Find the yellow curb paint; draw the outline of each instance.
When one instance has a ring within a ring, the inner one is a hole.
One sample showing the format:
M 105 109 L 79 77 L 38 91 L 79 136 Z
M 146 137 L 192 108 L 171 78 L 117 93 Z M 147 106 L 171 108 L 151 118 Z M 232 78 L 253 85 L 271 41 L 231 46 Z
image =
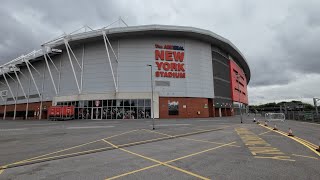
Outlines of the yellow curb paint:
M 303 145 L 315 153 L 319 156 L 320 156 L 320 152 L 318 152 L 309 144 L 313 144 L 309 142 L 305 140 L 303 140 L 300 138 L 288 136 L 287 134 L 279 130 L 277 131 L 272 131 L 278 133 L 295 141 Z M 268 129 L 272 129 L 271 128 L 260 125 L 260 126 Z M 307 142 L 309 143 L 307 145 L 306 141 Z

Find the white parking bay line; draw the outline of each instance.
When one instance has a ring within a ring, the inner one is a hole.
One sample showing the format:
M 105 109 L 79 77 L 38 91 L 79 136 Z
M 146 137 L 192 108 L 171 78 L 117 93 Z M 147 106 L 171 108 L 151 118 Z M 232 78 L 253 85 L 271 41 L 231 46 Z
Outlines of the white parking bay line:
M 25 124 L 23 125 L 30 126 L 44 126 L 58 124 L 56 123 L 47 123 L 45 124 Z
M 188 126 L 192 124 L 190 124 L 156 124 L 156 126 Z M 151 124 L 150 126 L 152 126 Z
M 111 128 L 115 126 L 79 126 L 77 127 L 68 127 L 65 129 L 88 129 L 103 128 Z
M 29 128 L 17 128 L 13 129 L 0 129 L 0 131 L 17 131 L 26 130 Z

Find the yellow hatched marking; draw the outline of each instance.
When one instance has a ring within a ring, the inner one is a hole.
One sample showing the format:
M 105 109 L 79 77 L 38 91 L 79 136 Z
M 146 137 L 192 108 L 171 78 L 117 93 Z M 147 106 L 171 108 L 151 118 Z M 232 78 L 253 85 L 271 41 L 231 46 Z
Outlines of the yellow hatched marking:
M 307 158 L 314 159 L 318 160 L 318 158 L 311 156 L 300 155 L 296 154 L 291 154 L 294 156 Z
M 159 164 L 160 165 L 166 166 L 176 170 L 193 176 L 204 180 L 210 180 L 210 179 L 199 175 L 183 169 L 168 164 L 154 159 L 131 151 L 121 148 L 120 148 L 117 146 L 105 140 L 102 140 L 105 142 L 113 146 L 118 149 L 133 155 L 149 160 L 153 162 L 155 162 Z
M 268 131 L 264 132 L 257 135 L 263 135 L 271 132 L 273 131 Z
M 197 155 L 211 151 L 225 146 L 229 146 L 235 143 L 235 140 L 234 142 L 223 144 L 225 145 L 221 145 L 213 148 L 208 149 L 198 152 L 194 153 L 181 157 L 171 160 L 164 162 L 165 164 L 170 163 L 180 160 Z M 109 178 L 107 179 L 114 179 L 125 176 L 136 173 L 137 172 L 143 171 L 154 167 L 160 166 L 162 164 L 157 164 L 155 165 L 149 166 L 147 167 L 132 171 L 122 174 Z
M 300 138 L 288 136 L 287 134 L 283 132 L 278 130 L 279 131 L 272 131 L 278 133 L 295 141 L 298 142 L 306 147 L 315 153 L 319 156 L 320 156 L 320 153 L 315 150 L 315 147 L 314 147 L 309 144 L 313 144 L 309 142 Z M 271 130 L 271 128 L 263 126 L 264 125 L 259 125 L 263 127 Z M 307 142 L 309 143 L 306 143 Z
M 189 140 L 194 141 L 208 143 L 213 144 L 217 144 L 222 145 L 226 143 L 213 142 L 211 141 L 201 140 L 190 138 L 182 137 L 178 137 L 181 139 Z M 147 129 L 141 129 L 143 130 L 158 134 L 164 135 L 170 137 L 176 137 L 168 134 L 167 134 L 156 131 L 152 131 Z M 242 146 L 233 145 L 229 145 L 232 146 L 236 147 L 240 147 Z

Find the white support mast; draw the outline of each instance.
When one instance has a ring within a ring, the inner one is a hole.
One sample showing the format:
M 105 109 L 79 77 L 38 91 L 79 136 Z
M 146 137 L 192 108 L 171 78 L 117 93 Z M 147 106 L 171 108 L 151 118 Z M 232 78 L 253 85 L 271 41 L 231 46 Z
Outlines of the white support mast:
M 72 61 L 71 57 L 70 52 L 71 51 L 78 64 L 81 69 L 82 69 L 79 63 L 72 50 L 68 43 L 68 41 L 65 37 L 64 41 L 68 56 L 71 66 L 75 80 L 78 90 L 79 94 L 81 94 L 81 91 L 77 77 Z
M 118 91 L 118 87 L 117 83 L 113 69 L 110 56 L 108 48 L 108 43 L 106 42 L 110 40 L 107 40 L 107 38 L 105 30 L 102 30 L 103 37 L 105 46 L 107 53 L 108 58 L 111 71 L 113 78 L 115 88 L 116 94 Z M 117 57 L 115 54 L 114 52 L 114 54 L 116 58 L 116 61 L 118 64 Z M 110 46 L 112 50 L 111 43 L 110 45 Z
M 34 77 L 30 68 L 31 65 L 39 75 L 40 76 L 42 75 L 39 73 L 40 72 L 36 70 L 34 66 L 32 66 L 30 62 L 24 58 L 23 59 L 23 60 L 26 64 L 28 70 L 31 78 L 35 87 L 41 102 L 42 102 L 42 96 L 40 92 L 36 82 L 35 81 Z M 41 119 L 41 116 L 40 117 L 39 115 L 39 119 Z M 40 110 L 42 108 L 41 106 Z M 41 113 L 40 111 L 40 116 L 41 114 Z
M 46 64 L 50 77 L 51 81 L 55 91 L 56 95 L 58 94 L 56 86 L 54 81 L 50 67 L 47 59 L 47 54 L 45 50 L 45 48 L 43 48 L 44 53 L 43 51 L 44 56 L 43 54 Z M 56 67 L 55 67 L 57 71 L 58 71 Z M 51 59 L 49 56 L 50 60 L 51 60 Z M 52 60 L 51 62 L 53 63 Z

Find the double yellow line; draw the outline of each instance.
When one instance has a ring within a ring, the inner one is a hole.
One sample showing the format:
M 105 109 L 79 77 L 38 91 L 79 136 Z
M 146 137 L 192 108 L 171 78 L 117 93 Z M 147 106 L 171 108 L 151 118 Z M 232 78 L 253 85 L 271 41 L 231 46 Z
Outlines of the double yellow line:
M 276 131 L 269 127 L 267 127 L 263 125 L 259 124 L 260 126 L 268 129 L 273 131 L 274 132 L 278 133 L 289 138 L 290 138 L 295 141 L 303 145 L 315 153 L 319 156 L 320 156 L 320 152 L 316 151 L 317 147 L 316 145 L 310 142 L 305 140 L 298 137 L 296 137 L 288 136 L 288 134 L 279 130 L 276 130 Z
M 141 129 L 135 129 L 137 130 L 132 130 L 128 131 L 118 134 L 114 135 L 101 139 L 82 144 L 68 148 L 49 153 L 34 157 L 19 161 L 9 164 L 1 166 L 0 167 L 0 174 L 6 169 L 11 167 L 20 166 L 25 164 L 29 164 L 46 161 L 65 158 L 75 156 L 98 152 L 102 151 L 116 149 L 113 147 L 106 147 L 100 148 L 84 151 L 59 155 L 55 155 L 58 153 L 64 152 L 70 150 L 80 147 L 98 142 L 104 140 L 111 139 L 111 138 L 119 136 L 133 132 L 143 130 Z M 152 139 L 141 141 L 118 145 L 120 147 L 124 147 L 136 145 L 141 144 L 158 141 L 185 136 L 202 133 L 209 132 L 216 130 L 220 130 L 227 127 L 222 127 L 224 128 L 217 128 L 197 131 L 173 136 L 169 135 L 164 135 L 167 137 L 164 137 Z M 50 155 L 54 155 L 55 156 L 50 156 Z

